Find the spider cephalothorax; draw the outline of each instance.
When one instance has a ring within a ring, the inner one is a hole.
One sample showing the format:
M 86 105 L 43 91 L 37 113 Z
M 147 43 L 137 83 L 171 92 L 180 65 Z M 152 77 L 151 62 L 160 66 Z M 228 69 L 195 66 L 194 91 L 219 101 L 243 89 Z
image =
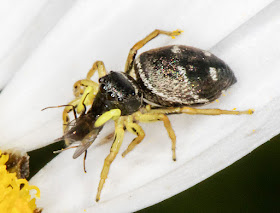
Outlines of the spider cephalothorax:
M 140 107 L 142 103 L 142 93 L 135 80 L 130 76 L 124 73 L 111 71 L 109 74 L 99 79 L 100 86 L 99 91 L 95 98 L 91 111 L 95 112 L 103 108 L 106 112 L 112 109 L 121 109 L 121 115 L 126 116 L 124 115 L 129 115 L 137 111 Z

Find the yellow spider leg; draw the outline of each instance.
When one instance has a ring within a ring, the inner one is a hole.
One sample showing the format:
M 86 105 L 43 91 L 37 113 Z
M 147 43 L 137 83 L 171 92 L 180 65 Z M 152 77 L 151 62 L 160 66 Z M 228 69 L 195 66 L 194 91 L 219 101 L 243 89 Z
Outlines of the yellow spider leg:
M 94 75 L 94 74 L 97 69 L 99 77 L 100 78 L 106 75 L 106 71 L 104 63 L 101 61 L 96 61 L 93 65 L 91 69 L 89 71 L 87 75 L 87 79 L 80 80 L 75 83 L 73 91 L 75 96 L 78 97 L 82 95 L 81 100 L 77 108 L 77 112 L 80 113 L 83 111 L 84 111 L 84 104 L 87 105 L 91 105 L 93 102 L 94 98 L 98 91 L 99 86 L 97 85 L 99 84 L 89 79 Z M 82 88 L 80 87 L 86 87 L 85 91 L 83 88 Z
M 74 107 L 68 106 L 66 106 L 63 111 L 62 118 L 63 116 L 63 131 L 64 133 L 68 131 L 69 129 L 69 124 L 68 126 L 70 119 L 68 113 L 73 110 L 73 107 L 77 109 L 76 111 L 79 115 L 80 114 L 85 111 L 84 105 L 91 105 L 97 92 L 94 87 L 88 86 L 85 90 L 82 96 L 83 97 L 79 97 L 71 101 L 68 105 L 72 105 Z M 65 140 L 66 145 L 70 144 L 68 140 Z M 95 83 L 94 81 L 93 83 Z
M 125 66 L 125 73 L 127 73 L 129 74 L 132 69 L 133 63 L 138 50 L 144 46 L 147 43 L 159 35 L 162 34 L 170 36 L 173 38 L 174 38 L 179 35 L 184 31 L 179 30 L 171 31 L 173 32 L 167 31 L 166 31 L 155 29 L 157 30 L 155 30 L 143 39 L 138 42 L 131 48 L 129 53 L 127 59 Z
M 80 114 L 85 111 L 85 105 L 92 105 L 94 99 L 97 93 L 99 88 L 98 83 L 95 82 L 89 79 L 92 77 L 96 70 L 98 70 L 99 79 L 100 78 L 106 75 L 106 71 L 104 63 L 101 61 L 96 61 L 93 65 L 91 69 L 89 71 L 87 75 L 87 79 L 80 80 L 75 83 L 73 91 L 74 91 L 74 96 L 78 98 L 76 98 L 67 105 L 73 105 L 75 109 L 76 107 L 77 109 L 77 113 Z M 68 114 L 73 108 L 69 106 L 66 106 L 63 112 L 63 129 L 64 133 L 69 129 L 69 125 L 68 125 L 70 120 Z M 69 143 L 68 140 L 65 140 L 66 145 Z
M 67 128 L 70 121 L 69 115 L 68 114 L 73 110 L 73 106 L 72 108 L 70 105 L 74 106 L 75 109 L 78 104 L 80 100 L 81 99 L 77 98 L 73 100 L 66 105 L 69 105 L 69 106 L 67 106 L 64 108 L 62 117 L 63 119 L 63 130 L 64 134 L 67 130 L 66 128 Z
M 91 86 L 87 86 L 81 98 L 80 99 L 79 103 L 77 107 L 77 113 L 80 114 L 85 111 L 85 105 L 91 105 L 93 102 L 95 95 L 93 91 L 93 88 Z
M 247 110 L 243 111 L 228 110 L 214 109 L 200 109 L 188 107 L 168 107 L 170 108 L 165 108 L 153 109 L 149 110 L 148 113 L 153 114 L 160 114 L 158 113 L 167 114 L 178 114 L 182 113 L 187 114 L 196 114 L 211 115 L 231 114 L 233 115 L 248 114 L 253 114 L 254 110 L 252 109 Z
M 141 122 L 148 122 L 159 121 L 163 121 L 165 127 L 172 142 L 172 157 L 175 162 L 176 160 L 176 151 L 175 153 L 176 145 L 176 136 L 172 127 L 170 121 L 166 115 L 164 114 L 158 114 L 152 113 L 154 114 L 149 113 L 143 114 L 139 112 L 137 112 L 133 114 L 133 115 L 135 119 Z
M 96 94 L 98 90 L 98 83 L 95 82 L 89 79 L 94 75 L 97 69 L 99 78 L 100 78 L 106 75 L 107 74 L 106 71 L 104 63 L 101 61 L 96 61 L 93 65 L 92 67 L 88 72 L 86 79 L 81 80 L 76 82 L 74 85 L 74 95 L 77 97 L 83 94 L 84 92 L 81 86 L 89 86 L 93 87 L 93 90 L 95 93 Z
M 133 123 L 133 118 L 132 116 L 128 116 L 127 120 L 126 118 L 125 126 L 128 131 L 138 136 L 129 144 L 129 145 L 126 150 L 122 153 L 122 157 L 125 157 L 130 151 L 134 149 L 134 147 L 138 144 L 144 139 L 145 135 L 145 133 L 141 127 L 141 126 L 135 123 Z
M 107 74 L 106 71 L 104 63 L 101 61 L 96 61 L 93 65 L 91 69 L 89 71 L 87 75 L 87 79 L 89 79 L 93 76 L 97 69 L 98 73 L 99 78 L 100 78 L 106 75 Z
M 111 120 L 109 119 L 115 120 L 119 118 L 121 114 L 121 110 L 117 109 L 113 109 L 104 113 L 100 116 L 99 116 L 94 125 L 96 126 L 94 127 L 99 127 L 103 125 L 108 121 Z
M 111 163 L 112 163 L 118 153 L 123 140 L 124 134 L 124 119 L 125 118 L 121 117 L 115 121 L 115 136 L 114 141 L 111 147 L 109 155 L 105 158 L 103 168 L 101 173 L 100 180 L 96 197 L 96 198 L 97 203 L 100 199 L 100 195 L 104 184 L 107 178 Z
M 75 83 L 73 87 L 73 92 L 75 97 L 79 97 L 80 96 L 84 93 L 84 89 L 81 87 L 87 87 L 89 86 L 93 88 L 94 95 L 95 94 L 97 94 L 98 90 L 98 83 L 95 82 L 91 80 L 87 79 L 83 79 L 81 80 L 80 80 L 76 82 Z
M 76 109 L 78 106 L 77 113 L 80 114 L 84 109 L 84 108 L 83 104 L 87 105 L 91 105 L 94 99 L 94 98 L 98 91 L 98 84 L 90 80 L 84 79 L 86 80 L 82 80 L 78 81 L 74 84 L 74 88 L 77 87 L 77 88 L 81 86 L 86 86 L 86 92 L 84 91 L 83 90 L 82 97 L 77 97 L 80 95 L 76 95 L 77 98 L 71 101 L 68 105 L 73 105 Z M 68 114 L 72 109 L 72 107 L 70 106 L 66 106 L 63 112 L 63 125 L 66 127 L 69 122 L 69 118 Z
M 69 129 L 69 125 L 70 119 L 68 114 L 74 109 L 72 108 L 74 107 L 75 109 L 80 101 L 80 100 L 81 99 L 77 98 L 68 103 L 68 105 L 72 105 L 73 107 L 70 107 L 72 106 L 67 106 L 64 108 L 62 118 L 63 116 L 63 133 L 66 133 Z M 67 146 L 71 145 L 70 144 L 68 139 L 65 139 L 65 145 Z

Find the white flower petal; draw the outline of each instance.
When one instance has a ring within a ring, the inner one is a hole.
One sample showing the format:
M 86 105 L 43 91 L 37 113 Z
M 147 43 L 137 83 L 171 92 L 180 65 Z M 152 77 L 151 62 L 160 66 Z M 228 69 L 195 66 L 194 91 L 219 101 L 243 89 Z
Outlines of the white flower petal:
M 62 0 L 58 1 L 52 0 L 43 0 L 39 1 L 35 0 L 10 0 L 8 1 L 2 1 L 0 9 L 0 26 L 1 30 L 0 39 L 0 81 L 0 90 L 6 85 L 16 71 L 21 67 L 25 60 L 29 57 L 40 42 L 47 34 L 49 30 L 53 27 L 72 5 L 75 0 Z
M 44 206 L 46 212 L 79 212 L 85 209 L 89 212 L 131 212 L 163 200 L 190 187 L 229 165 L 254 149 L 278 133 L 280 126 L 280 93 L 278 81 L 278 74 L 280 51 L 277 45 L 280 34 L 280 2 L 275 1 L 247 23 L 239 28 L 219 44 L 214 46 L 218 40 L 205 36 L 196 40 L 192 33 L 199 37 L 195 25 L 187 36 L 182 36 L 175 41 L 189 44 L 188 39 L 192 45 L 202 39 L 205 43 L 202 47 L 209 47 L 213 46 L 212 51 L 229 63 L 235 72 L 239 82 L 231 88 L 226 97 L 222 97 L 220 103 L 212 103 L 209 107 L 248 109 L 253 107 L 256 111 L 253 116 L 198 116 L 176 115 L 170 117 L 177 136 L 177 162 L 172 162 L 171 158 L 170 141 L 161 123 L 143 125 L 147 136 L 143 142 L 123 160 L 119 155 L 112 165 L 102 195 L 100 203 L 95 203 L 94 199 L 104 158 L 109 152 L 110 144 L 99 146 L 97 142 L 89 150 L 87 162 L 88 173 L 84 174 L 82 170 L 82 158 L 75 160 L 70 159 L 74 151 L 68 151 L 61 154 L 51 162 L 32 179 L 32 183 L 40 186 L 42 193 L 40 205 Z M 123 54 L 122 62 L 125 60 L 126 52 L 122 47 L 129 48 L 132 44 L 122 44 L 123 38 L 117 35 L 118 41 L 113 42 L 108 40 L 108 48 L 99 46 L 97 41 L 88 40 L 84 42 L 90 45 L 96 44 L 100 52 L 91 54 L 100 54 L 117 68 L 121 68 L 118 56 Z M 132 136 L 127 134 L 121 151 L 123 151 L 127 144 L 132 140 Z M 116 25 L 121 21 L 125 22 L 125 20 L 116 15 L 112 23 Z M 169 30 L 174 23 L 166 20 L 165 25 Z M 76 59 L 84 62 L 89 60 L 78 55 Z M 84 45 L 82 51 L 77 53 L 90 53 Z M 187 19 L 187 23 L 195 23 L 192 16 Z M 136 30 L 142 26 L 140 22 L 136 22 L 137 28 L 131 27 Z M 203 21 L 212 21 L 210 15 Z M 233 18 L 234 12 L 229 11 L 229 16 Z M 125 28 L 119 27 L 119 32 L 124 32 Z M 180 28 L 188 27 L 180 22 Z M 222 31 L 221 26 L 213 31 Z M 108 33 L 101 36 L 109 39 Z M 214 23 L 209 29 L 214 29 L 216 25 Z M 111 32 L 103 28 L 102 32 Z M 203 29 L 199 35 L 203 36 Z M 154 19 L 150 20 L 152 26 Z M 203 7 L 198 9 L 203 12 Z
M 0 123 L 1 145 L 6 148 L 23 147 L 27 151 L 49 144 L 55 138 L 61 136 L 61 110 L 54 109 L 43 112 L 39 111 L 44 107 L 68 103 L 73 97 L 71 91 L 73 83 L 77 80 L 85 77 L 87 71 L 95 60 L 103 60 L 108 70 L 123 70 L 125 60 L 129 50 L 136 41 L 142 38 L 156 28 L 171 30 L 178 28 L 185 30 L 184 34 L 175 40 L 162 36 L 149 44 L 143 49 L 174 43 L 180 43 L 199 47 L 207 50 L 272 1 L 268 0 L 235 1 L 227 2 L 220 0 L 207 2 L 202 1 L 182 1 L 172 2 L 152 1 L 131 2 L 123 1 L 119 2 L 111 1 L 82 1 L 78 2 L 44 39 L 15 76 L 0 96 L 1 103 L 0 108 Z

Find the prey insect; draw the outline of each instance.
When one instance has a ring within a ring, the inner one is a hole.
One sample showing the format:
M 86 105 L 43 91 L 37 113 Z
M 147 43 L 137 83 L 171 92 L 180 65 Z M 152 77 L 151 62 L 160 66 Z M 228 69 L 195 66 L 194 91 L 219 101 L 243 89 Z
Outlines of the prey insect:
M 74 85 L 74 91 L 75 99 L 66 105 L 63 112 L 63 125 L 64 135 L 59 139 L 64 139 L 67 146 L 78 143 L 73 158 L 78 158 L 81 154 L 86 153 L 89 146 L 93 143 L 105 124 L 110 120 L 114 120 L 115 124 L 115 130 L 113 142 L 109 154 L 105 159 L 103 168 L 101 172 L 99 185 L 97 190 L 96 201 L 99 201 L 101 193 L 109 172 L 110 166 L 119 152 L 123 140 L 125 129 L 136 136 L 126 149 L 122 154 L 123 157 L 135 148 L 144 139 L 145 135 L 144 131 L 139 124 L 139 122 L 149 122 L 162 121 L 171 140 L 172 156 L 172 160 L 176 161 L 176 136 L 167 115 L 180 113 L 189 114 L 217 115 L 226 114 L 238 115 L 241 114 L 252 114 L 253 110 L 240 111 L 215 109 L 203 109 L 193 108 L 193 106 L 202 105 L 209 103 L 218 98 L 222 92 L 237 81 L 231 69 L 220 59 L 210 52 L 187 46 L 179 45 L 168 46 L 150 50 L 141 54 L 135 59 L 138 50 L 151 40 L 161 34 L 173 37 L 180 35 L 182 31 L 178 30 L 171 32 L 159 30 L 155 30 L 146 37 L 138 42 L 130 49 L 125 66 L 124 72 L 118 72 L 112 71 L 108 74 L 102 61 L 96 61 L 88 73 L 86 78 L 78 81 Z M 92 81 L 91 78 L 97 70 L 99 78 L 99 83 Z M 70 123 L 69 112 L 73 110 L 76 119 Z M 85 107 L 90 106 L 88 110 Z

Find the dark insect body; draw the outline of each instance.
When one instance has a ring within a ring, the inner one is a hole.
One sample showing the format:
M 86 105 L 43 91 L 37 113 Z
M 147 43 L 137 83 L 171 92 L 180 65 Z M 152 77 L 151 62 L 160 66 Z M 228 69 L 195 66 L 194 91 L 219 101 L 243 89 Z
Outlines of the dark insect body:
M 191 47 L 179 45 L 168 46 L 150 50 L 141 54 L 135 59 L 138 50 L 151 40 L 160 34 L 164 34 L 173 37 L 181 34 L 180 29 L 172 32 L 156 30 L 142 40 L 136 43 L 131 49 L 128 56 L 125 67 L 125 72 L 116 72 L 112 71 L 107 74 L 103 61 L 98 61 L 94 63 L 86 78 L 78 81 L 74 85 L 74 95 L 77 97 L 66 106 L 63 113 L 64 129 L 64 135 L 57 140 L 64 139 L 67 145 L 78 142 L 79 144 L 74 154 L 73 158 L 77 158 L 84 152 L 86 157 L 88 147 L 92 144 L 107 121 L 111 120 L 115 120 L 115 127 L 114 140 L 110 152 L 105 160 L 100 180 L 96 197 L 96 201 L 99 201 L 101 192 L 109 171 L 110 166 L 118 153 L 122 143 L 125 130 L 130 132 L 136 136 L 122 155 L 124 157 L 145 138 L 145 134 L 138 122 L 147 122 L 162 121 L 172 142 L 172 157 L 175 162 L 176 158 L 176 136 L 167 115 L 176 113 L 193 114 L 218 115 L 225 114 L 252 114 L 253 110 L 242 111 L 211 109 L 198 109 L 190 107 L 209 103 L 219 97 L 223 91 L 236 82 L 236 78 L 231 70 L 223 61 L 207 51 Z M 99 85 L 90 79 L 97 70 L 99 77 Z M 70 123 L 68 113 L 73 110 L 76 120 Z M 86 110 L 86 106 L 91 106 L 90 110 Z M 77 118 L 76 112 L 81 115 Z

